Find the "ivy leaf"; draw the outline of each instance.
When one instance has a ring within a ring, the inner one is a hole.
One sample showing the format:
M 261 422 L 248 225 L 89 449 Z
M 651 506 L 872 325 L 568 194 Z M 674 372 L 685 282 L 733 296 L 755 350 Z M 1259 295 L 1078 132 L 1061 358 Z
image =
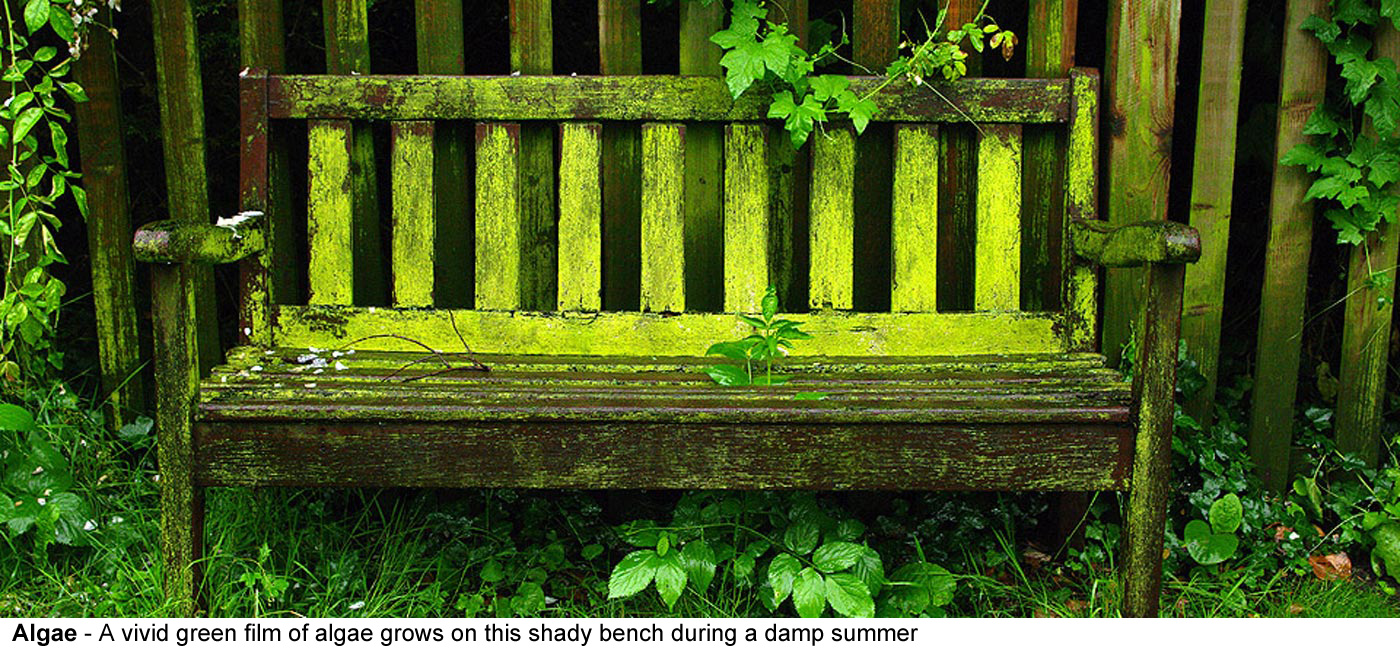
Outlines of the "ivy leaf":
M 717 565 L 716 557 L 712 548 L 702 539 L 695 539 L 684 546 L 680 553 L 680 559 L 684 567 L 690 583 L 695 586 L 696 590 L 703 594 L 713 580 Z
M 1350 186 L 1350 183 L 1339 177 L 1329 175 L 1318 178 L 1310 187 L 1305 195 L 1305 199 L 1310 200 L 1321 198 L 1334 198 L 1339 194 Z
M 841 541 L 824 544 L 814 552 L 812 560 L 817 569 L 825 573 L 831 573 L 847 569 L 854 565 L 863 554 L 864 546 L 856 543 Z
M 1396 29 L 1400 30 L 1400 0 L 1381 0 L 1379 12 L 1381 16 L 1389 18 Z
M 791 74 L 793 68 L 793 59 L 798 58 L 805 58 L 805 53 L 796 47 L 797 37 L 787 33 L 786 25 L 774 25 L 765 37 L 760 45 L 757 53 L 763 62 L 766 68 L 778 77 L 789 83 L 796 83 Z
M 872 99 L 859 99 L 852 93 L 848 91 L 838 96 L 838 106 L 841 111 L 847 113 L 852 121 L 858 134 L 863 132 L 879 108 Z
M 800 616 L 804 618 L 813 618 L 820 617 L 825 608 L 827 597 L 825 583 L 821 575 L 814 569 L 809 567 L 803 569 L 794 580 L 792 587 L 792 598 L 794 606 Z
M 1364 111 L 1371 119 L 1376 130 L 1381 133 L 1393 133 L 1400 124 L 1400 87 L 1400 75 L 1391 59 L 1383 58 L 1376 61 L 1373 68 L 1377 70 L 1379 81 L 1372 89 L 1369 98 L 1365 100 Z
M 1325 19 L 1316 15 L 1310 15 L 1299 27 L 1304 30 L 1312 31 L 1317 38 L 1325 44 L 1333 42 L 1341 33 L 1341 27 L 1334 22 Z
M 1335 209 L 1326 210 L 1325 216 L 1338 232 L 1337 244 L 1359 245 L 1364 239 L 1364 235 L 1356 222 L 1352 220 L 1350 211 Z
M 673 610 L 675 603 L 682 593 L 687 581 L 687 573 L 678 554 L 673 553 L 660 558 L 655 570 L 655 585 L 658 593 L 669 610 Z
M 29 0 L 24 9 L 24 17 L 25 23 L 30 33 L 33 34 L 45 24 L 49 22 L 51 9 L 50 0 Z
M 848 573 L 841 573 L 826 576 L 825 593 L 827 601 L 835 611 L 845 616 L 853 618 L 868 618 L 874 616 L 874 604 L 872 596 L 865 583 L 855 576 Z
M 811 88 L 816 99 L 824 102 L 829 99 L 833 98 L 846 91 L 849 86 L 849 81 L 845 76 L 837 75 L 822 75 L 811 80 Z
M 720 65 L 726 69 L 726 83 L 732 96 L 736 99 L 765 73 L 765 66 L 761 57 L 756 54 L 757 44 L 747 43 L 729 51 L 721 58 Z
M 1346 81 L 1345 87 L 1347 95 L 1351 103 L 1359 105 L 1365 101 L 1368 93 L 1379 77 L 1379 70 L 1374 62 L 1363 59 L 1350 60 L 1342 66 L 1341 75 Z
M 1326 156 L 1321 150 L 1309 143 L 1300 143 L 1284 154 L 1278 162 L 1282 165 L 1302 165 L 1310 172 L 1316 172 L 1325 160 Z
M 1336 136 L 1343 126 L 1333 111 L 1324 105 L 1319 105 L 1312 113 L 1305 124 L 1302 132 L 1306 135 L 1319 135 Z
M 1334 0 L 1334 8 L 1333 17 L 1336 22 L 1375 24 L 1378 18 L 1377 10 L 1371 6 L 1369 0 Z
M 773 559 L 770 564 L 768 571 L 768 580 L 772 589 L 774 604 L 781 604 L 792 592 L 795 581 L 801 569 L 800 561 L 795 557 L 787 553 L 783 553 Z
M 625 598 L 644 590 L 652 581 L 656 574 L 660 561 L 654 550 L 646 549 L 631 552 L 620 561 L 613 571 L 609 579 L 609 599 Z

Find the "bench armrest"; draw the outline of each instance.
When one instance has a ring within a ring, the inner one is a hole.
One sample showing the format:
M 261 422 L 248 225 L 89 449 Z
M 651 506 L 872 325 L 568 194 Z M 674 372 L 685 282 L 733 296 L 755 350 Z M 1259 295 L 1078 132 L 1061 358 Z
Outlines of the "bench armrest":
M 1115 227 L 1101 221 L 1075 218 L 1071 223 L 1072 246 L 1075 254 L 1106 267 L 1131 267 L 1149 264 L 1184 264 L 1196 262 L 1200 256 L 1200 237 L 1196 229 L 1184 224 L 1167 221 L 1149 221 Z
M 170 220 L 149 223 L 137 230 L 133 246 L 136 259 L 143 262 L 164 263 L 195 263 L 218 264 L 236 262 L 262 251 L 265 245 L 260 213 L 243 213 L 234 217 L 221 219 L 218 225 Z

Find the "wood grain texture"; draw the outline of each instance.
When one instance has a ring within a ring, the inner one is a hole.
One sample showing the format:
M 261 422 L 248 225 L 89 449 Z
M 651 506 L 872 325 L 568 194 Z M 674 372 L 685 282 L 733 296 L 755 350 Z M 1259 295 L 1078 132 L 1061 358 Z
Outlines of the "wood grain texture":
M 207 224 L 210 219 L 206 165 L 206 141 L 201 80 L 195 22 L 189 0 L 173 0 L 153 5 L 151 10 L 156 72 L 168 209 L 173 218 Z M 191 271 L 197 304 L 192 316 L 197 324 L 201 368 L 208 368 L 218 361 L 219 346 L 218 321 L 212 271 L 208 268 Z
M 1064 203 L 1064 172 L 1066 137 L 1064 130 L 1051 127 L 1027 126 L 1024 131 L 1024 141 L 1022 241 L 1022 305 L 1029 310 L 1059 309 L 1063 278 L 1060 251 L 1062 246 L 1061 231 Z M 1079 0 L 1029 0 L 1028 7 L 1029 19 L 1025 45 L 1026 77 L 1065 77 L 1074 66 Z
M 1136 3 L 1110 3 L 1105 79 L 1108 141 L 1104 178 L 1106 219 L 1116 225 L 1151 219 L 1166 219 L 1180 15 L 1180 0 L 1155 0 Z M 1106 272 L 1102 347 L 1115 362 L 1130 334 L 1134 315 L 1139 313 L 1144 272 L 1136 269 L 1116 269 Z
M 1204 38 L 1191 193 L 1191 225 L 1199 231 L 1202 241 L 1202 258 L 1187 269 L 1182 327 L 1188 353 L 1205 379 L 1205 386 L 1187 406 L 1187 412 L 1206 428 L 1211 424 L 1217 380 L 1224 293 L 1234 176 L 1234 166 L 1244 40 L 1246 3 L 1242 0 L 1208 0 L 1205 9 L 1205 23 L 1213 36 Z
M 74 79 L 83 86 L 90 100 L 73 106 L 77 130 L 78 150 L 89 209 L 86 225 L 103 395 L 108 405 L 103 413 L 116 428 L 131 420 L 131 414 L 149 410 L 146 376 L 140 372 L 141 358 L 135 302 L 135 270 L 129 243 L 133 228 L 127 194 L 127 169 L 121 115 L 120 90 L 113 37 L 99 29 L 91 33 L 87 53 L 73 64 Z M 111 14 L 103 9 L 104 18 Z
M 550 125 L 531 122 L 519 124 L 519 189 L 518 202 L 522 259 L 520 263 L 520 306 L 531 309 L 551 309 L 556 303 L 557 249 L 555 141 L 556 129 Z M 511 0 L 509 4 L 511 71 L 523 75 L 548 75 L 553 73 L 553 17 L 551 0 Z
M 813 310 L 849 310 L 853 308 L 855 193 L 855 133 L 850 128 L 829 128 L 826 132 L 815 136 L 812 142 L 812 178 L 809 239 L 810 263 L 809 303 Z
M 352 344 L 357 350 L 409 349 L 403 340 L 373 336 L 391 333 L 409 337 L 437 350 L 460 350 L 462 343 L 455 334 L 459 330 L 474 353 L 503 353 L 570 354 L 612 356 L 700 354 L 715 341 L 738 340 L 753 330 L 729 314 L 694 314 L 668 315 L 621 312 L 568 315 L 522 312 L 447 310 L 408 310 L 303 306 L 278 306 L 274 314 L 279 324 L 278 345 L 301 347 L 338 348 Z M 1010 354 L 1065 351 L 1059 314 L 1020 312 L 967 313 L 839 313 L 793 314 L 785 317 L 800 321 L 815 340 L 802 342 L 793 353 L 797 356 L 848 356 Z M 753 307 L 735 311 L 757 313 L 757 302 Z
M 980 311 L 996 310 L 1011 311 L 1020 310 L 1021 216 L 1021 129 L 1019 125 L 995 125 L 983 127 L 977 151 L 976 251 L 975 256 L 975 308 Z
M 399 307 L 431 307 L 434 303 L 435 242 L 437 227 L 435 210 L 434 159 L 434 123 L 429 121 L 404 121 L 391 124 L 392 240 L 391 244 L 392 268 L 391 303 Z
M 938 198 L 936 190 L 939 176 L 938 157 L 938 130 L 935 125 L 897 125 L 895 132 L 895 149 L 892 226 L 892 265 L 891 310 L 897 312 L 937 311 L 938 266 L 936 253 L 938 238 Z
M 1314 205 L 1303 198 L 1314 179 L 1302 167 L 1275 165 L 1271 191 L 1268 242 L 1260 300 L 1260 312 L 1255 364 L 1256 383 L 1251 402 L 1249 449 L 1267 489 L 1282 492 L 1289 482 L 1289 459 L 1300 356 L 1309 261 L 1313 235 Z M 1305 122 L 1325 96 L 1328 53 L 1313 34 L 1297 28 L 1308 15 L 1329 15 L 1326 0 L 1288 0 L 1283 49 L 1275 150 L 1280 156 L 1308 138 L 1302 133 Z
M 309 161 L 308 194 L 309 304 L 336 305 L 355 304 L 354 260 L 356 231 L 354 224 L 352 177 L 353 128 L 348 121 L 313 121 L 308 124 Z
M 522 258 L 527 246 L 523 235 L 521 197 L 521 156 L 520 125 L 512 123 L 478 123 L 476 127 L 476 216 L 475 305 L 478 310 L 511 310 L 520 308 L 523 300 L 524 284 Z
M 1098 129 L 1099 115 L 1098 104 L 1099 80 L 1096 71 L 1076 68 L 1069 75 L 1075 88 L 1072 115 L 1066 136 L 1065 168 L 1065 216 L 1061 228 L 1061 241 L 1067 243 L 1061 247 L 1062 264 L 1065 271 L 1062 305 L 1066 320 L 1066 340 L 1071 350 L 1084 351 L 1097 350 L 1098 270 L 1076 255 L 1069 244 L 1068 232 L 1071 218 L 1098 219 Z
M 567 122 L 560 125 L 560 196 L 558 305 L 559 311 L 599 311 L 602 306 L 602 166 L 601 159 L 603 126 L 596 123 Z
M 761 301 L 770 282 L 769 236 L 769 178 L 767 166 L 767 127 L 761 124 L 735 123 L 725 126 L 724 213 L 724 311 L 755 314 L 760 311 Z
M 939 230 L 940 242 L 938 247 L 939 271 L 943 281 L 939 297 L 939 308 L 946 310 L 969 310 L 977 308 L 975 280 L 977 271 L 977 201 L 978 183 L 977 174 L 978 130 L 969 126 L 952 126 L 939 130 L 941 140 L 939 198 Z M 945 29 L 959 29 L 967 23 L 974 22 L 984 3 L 980 0 L 950 0 L 944 4 L 948 14 L 944 23 Z M 968 76 L 974 78 L 982 76 L 981 56 L 973 51 L 965 61 Z
M 642 147 L 641 310 L 652 312 L 684 312 L 686 307 L 684 232 L 685 124 L 645 123 L 641 130 Z
M 240 154 L 240 165 L 262 165 L 259 174 L 266 177 L 254 185 L 246 173 L 240 173 L 242 210 L 261 210 L 266 213 L 265 232 L 269 247 L 257 261 L 256 273 L 264 275 L 266 298 L 273 302 L 291 302 L 301 299 L 300 270 L 306 266 L 305 251 L 299 250 L 294 234 L 296 225 L 292 207 L 290 149 L 285 138 L 279 138 L 270 124 L 265 124 L 258 135 L 268 139 L 266 160 L 250 160 L 248 153 Z M 285 31 L 281 2 L 277 0 L 239 0 L 238 10 L 239 20 L 240 64 L 246 70 L 277 74 L 285 73 Z M 257 92 L 260 114 L 253 124 L 266 123 L 266 88 Z M 257 197 L 258 207 L 251 207 L 249 190 L 263 196 Z M 251 92 L 241 87 L 249 74 L 240 72 L 240 95 Z M 252 116 L 240 115 L 241 121 L 247 126 Z M 254 329 L 253 336 L 259 338 L 269 335 Z M 244 136 L 245 151 L 253 144 Z M 264 77 L 258 83 L 266 84 Z
M 642 172 L 643 158 L 641 136 L 636 124 L 603 123 L 603 137 L 604 303 L 607 309 L 637 309 L 642 280 Z M 643 72 L 640 10 L 641 0 L 599 0 L 598 5 L 599 51 L 599 69 L 602 75 L 639 75 Z
M 887 126 L 875 124 L 868 127 L 856 142 L 856 194 L 854 230 L 855 256 L 861 263 L 854 268 L 853 302 L 855 308 L 868 311 L 882 311 L 890 308 L 891 263 L 892 155 L 892 130 Z M 854 70 L 868 74 L 878 74 L 898 56 L 899 30 L 899 4 L 880 0 L 858 0 L 853 4 L 852 47 Z M 876 99 L 882 110 L 886 104 Z

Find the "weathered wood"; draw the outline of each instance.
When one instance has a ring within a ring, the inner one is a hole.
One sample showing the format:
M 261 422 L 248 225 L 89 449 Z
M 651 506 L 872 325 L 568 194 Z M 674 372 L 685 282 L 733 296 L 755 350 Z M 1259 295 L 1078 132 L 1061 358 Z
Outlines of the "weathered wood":
M 357 250 L 354 239 L 361 234 L 354 226 L 352 167 L 352 125 L 347 121 L 311 121 L 308 126 L 309 159 L 308 194 L 309 301 L 313 304 L 354 305 L 357 291 L 354 256 Z
M 520 125 L 511 123 L 478 123 L 476 127 L 476 214 L 475 307 L 482 310 L 513 310 L 521 307 L 523 296 L 522 256 L 526 250 L 521 202 L 521 157 Z
M 886 426 L 834 425 L 772 426 L 679 426 L 673 423 L 481 426 L 468 423 L 414 424 L 388 431 L 371 424 L 274 424 L 200 423 L 197 431 L 204 442 L 198 462 L 198 481 L 206 485 L 457 486 L 582 488 L 807 489 L 1116 489 L 1126 484 L 1131 432 L 1107 426 L 1043 426 L 1028 436 L 1023 427 L 918 426 L 891 437 Z
M 1400 242 L 1391 223 L 1381 223 L 1362 245 L 1353 247 L 1349 266 L 1335 423 L 1338 451 L 1354 453 L 1371 467 L 1380 468 L 1383 420 L 1393 317 L 1393 306 Z M 1400 31 L 1383 21 L 1375 33 L 1376 55 L 1384 60 L 1400 61 Z M 1375 126 L 1368 117 L 1363 127 L 1365 136 L 1376 137 Z M 1387 275 L 1387 282 L 1375 282 L 1372 277 L 1378 273 Z M 1393 196 L 1396 188 L 1392 185 L 1384 190 Z M 1392 222 L 1399 213 L 1391 215 Z
M 1308 263 L 1312 244 L 1314 205 L 1303 198 L 1314 179 L 1301 167 L 1275 165 L 1271 190 L 1269 232 L 1262 287 L 1249 432 L 1249 450 L 1267 489 L 1281 493 L 1289 482 L 1289 459 L 1306 299 Z M 1324 47 L 1313 34 L 1297 27 L 1310 15 L 1327 16 L 1328 4 L 1325 0 L 1289 0 L 1281 68 L 1275 152 L 1280 156 L 1306 140 L 1302 130 L 1309 116 L 1325 96 L 1328 56 Z
M 1065 217 L 1061 229 L 1061 240 L 1067 242 L 1070 218 L 1097 219 L 1098 189 L 1098 77 L 1095 71 L 1077 68 L 1069 73 L 1074 89 L 1073 108 L 1066 138 L 1065 167 Z M 1069 348 L 1078 351 L 1097 350 L 1096 324 L 1098 309 L 1098 270 L 1074 254 L 1071 245 L 1062 245 L 1060 251 L 1065 277 L 1062 306 L 1066 321 L 1066 337 Z
M 809 243 L 810 267 L 809 303 L 813 310 L 849 310 L 853 308 L 854 231 L 855 209 L 855 134 L 851 128 L 828 128 L 825 132 L 815 136 L 812 145 L 812 175 Z
M 273 75 L 269 81 L 270 116 L 275 119 L 621 120 L 626 121 L 735 121 L 767 119 L 768 99 L 757 93 L 733 99 L 721 78 L 657 75 L 497 77 Z M 1069 82 L 1064 79 L 961 79 L 958 83 L 936 85 L 942 96 L 904 84 L 890 84 L 873 97 L 881 109 L 872 119 L 877 122 L 905 122 L 910 121 L 1000 123 L 1059 123 L 1068 120 Z M 887 81 L 884 77 L 851 77 L 851 90 L 863 96 Z
M 603 268 L 602 263 L 602 165 L 601 160 L 603 127 L 596 123 L 567 122 L 560 125 L 560 174 L 559 189 L 560 211 L 559 230 L 558 305 L 559 311 L 599 311 L 602 307 Z
M 151 270 L 156 382 L 156 418 L 159 468 L 163 479 L 160 483 L 161 519 L 161 542 L 165 597 L 178 604 L 183 614 L 195 614 L 200 581 L 200 558 L 202 551 L 203 491 L 192 483 L 194 454 L 191 427 L 199 380 L 200 343 L 194 316 L 196 307 L 195 284 L 191 276 L 198 267 L 186 265 L 155 266 Z
M 519 129 L 519 187 L 520 243 L 523 256 L 520 260 L 520 306 L 532 309 L 551 309 L 557 302 L 555 282 L 557 270 L 555 195 L 555 127 L 543 124 L 520 124 Z M 512 72 L 524 75 L 549 75 L 553 70 L 552 0 L 510 0 L 510 43 Z
M 263 250 L 265 245 L 260 219 L 255 218 L 235 228 L 228 228 L 179 220 L 160 221 L 144 225 L 135 234 L 132 250 L 136 259 L 143 262 L 184 264 L 189 263 L 213 264 L 232 263 L 257 254 Z
M 1020 309 L 1021 215 L 1021 129 L 1019 125 L 991 125 L 983 127 L 979 137 L 977 175 L 975 276 L 974 306 L 978 310 L 997 310 L 1008 311 Z
M 271 270 L 275 265 L 271 244 L 275 244 L 279 236 L 284 240 L 290 240 L 290 234 L 286 228 L 287 216 L 282 214 L 278 224 L 272 224 L 268 218 L 272 193 L 270 173 L 273 169 L 273 157 L 269 154 L 270 124 L 266 116 L 266 70 L 246 69 L 240 73 L 239 88 L 240 111 L 239 202 L 243 216 L 257 215 L 257 225 L 262 242 L 255 254 L 243 259 L 240 265 L 239 340 L 243 343 L 255 342 L 267 345 L 271 343 L 273 334 L 270 318 L 270 307 L 275 301 L 272 293 L 286 274 L 280 271 L 275 278 Z M 280 156 L 278 171 L 285 175 L 285 156 Z M 281 260 L 281 265 L 290 265 L 294 257 Z
M 1175 406 L 1174 399 L 1183 284 L 1185 267 L 1177 264 L 1153 264 L 1148 266 L 1144 308 L 1138 320 L 1138 353 L 1135 364 L 1134 393 L 1138 400 L 1137 411 L 1138 424 L 1126 521 L 1123 614 L 1130 617 L 1156 616 L 1159 605 L 1164 531 L 1170 494 L 1171 451 Z
M 755 313 L 761 311 L 761 301 L 771 280 L 769 237 L 769 179 L 767 167 L 767 127 L 761 124 L 734 123 L 726 126 L 724 153 L 725 159 L 724 182 L 724 310 L 728 312 Z
M 1151 219 L 1166 219 L 1180 16 L 1180 0 L 1156 0 L 1145 3 L 1112 3 L 1110 7 L 1106 71 L 1108 143 L 1104 177 L 1107 220 L 1116 225 Z M 1104 350 L 1115 363 L 1130 334 L 1132 319 L 1140 310 L 1144 271 L 1111 269 L 1105 275 L 1105 301 L 1102 342 Z
M 890 127 L 874 124 L 869 126 L 856 143 L 855 170 L 856 203 L 854 228 L 855 256 L 860 262 L 853 270 L 853 300 L 855 309 L 882 311 L 890 308 L 889 295 L 891 281 L 892 133 Z M 857 0 L 853 6 L 853 34 L 852 53 L 856 71 L 878 75 L 898 55 L 899 29 L 899 4 L 880 0 Z M 876 99 L 882 110 L 885 105 L 882 99 Z
M 210 217 L 205 159 L 206 155 L 203 100 L 195 24 L 189 0 L 175 0 L 152 5 L 151 11 L 164 163 L 169 214 L 176 219 L 206 224 Z M 200 368 L 207 368 L 218 362 L 218 321 L 212 273 L 209 269 L 191 270 L 197 305 L 193 313 L 201 346 Z
M 1136 267 L 1156 263 L 1181 264 L 1194 263 L 1201 255 L 1200 235 L 1193 227 L 1171 221 L 1149 221 L 1114 227 L 1102 221 L 1073 218 L 1070 225 L 1074 253 L 1095 263 L 1110 268 Z
M 1206 385 L 1187 405 L 1187 412 L 1207 428 L 1212 418 L 1217 379 L 1227 255 L 1233 190 L 1234 168 L 1245 24 L 1245 0 L 1207 0 L 1204 21 L 1211 34 L 1203 43 L 1193 171 L 1190 224 L 1200 232 L 1203 257 L 1186 271 L 1182 329 L 1188 355 L 1196 361 Z
M 775 129 L 769 132 L 770 209 L 770 241 L 771 279 L 776 289 L 781 309 L 798 309 L 809 302 L 807 291 L 809 285 L 807 240 L 810 200 L 810 147 L 794 148 L 786 131 Z M 797 38 L 799 48 L 807 41 L 809 20 L 809 0 L 774 0 L 768 4 L 769 19 L 786 24 L 789 33 Z
M 655 312 L 685 312 L 684 204 L 684 147 L 686 127 L 680 124 L 645 123 L 641 132 L 642 145 L 641 284 L 641 310 Z
M 434 162 L 435 212 L 437 219 L 435 246 L 435 301 L 443 307 L 467 307 L 471 305 L 474 267 L 474 230 L 470 180 L 473 176 L 471 164 L 472 125 L 443 121 L 435 125 Z M 462 0 L 415 0 L 415 22 L 418 74 L 461 75 L 465 73 L 465 43 Z
M 240 102 L 256 101 L 260 108 L 254 115 L 241 115 L 244 133 L 240 165 L 249 166 L 248 173 L 240 172 L 241 209 L 265 212 L 264 234 L 267 244 L 260 258 L 247 262 L 241 270 L 245 290 L 252 294 L 262 294 L 269 303 L 289 303 L 302 299 L 299 290 L 299 269 L 305 268 L 305 254 L 296 247 L 294 210 L 292 206 L 290 148 L 283 138 L 274 138 L 266 117 L 267 91 L 245 87 L 253 71 L 277 74 L 285 73 L 285 41 L 282 9 L 280 0 L 239 0 L 238 13 L 239 19 L 240 63 L 245 72 L 240 74 Z M 261 332 L 254 324 L 260 317 L 252 306 L 245 306 L 243 320 L 248 321 L 252 341 L 270 341 L 270 328 L 265 323 Z M 265 74 L 257 74 L 256 83 L 266 86 Z M 261 151 L 265 146 L 267 150 L 261 161 L 254 152 Z
M 720 124 L 688 124 L 685 142 L 685 237 L 687 304 L 692 310 L 719 311 L 723 308 L 722 283 L 716 281 L 722 274 L 723 234 L 722 229 L 723 129 Z M 679 71 L 681 75 L 703 75 L 718 77 L 723 73 L 719 61 L 723 53 L 708 37 L 722 29 L 725 12 L 723 3 L 680 2 L 680 22 Z
M 1059 309 L 1063 273 L 1060 254 L 1064 198 L 1064 172 L 1066 137 L 1063 130 L 1050 127 L 1026 126 L 1024 133 L 1022 245 L 1022 303 L 1028 310 Z M 1025 44 L 1026 77 L 1065 77 L 1074 66 L 1079 0 L 1030 0 L 1028 7 L 1029 18 Z
M 434 123 L 429 121 L 394 122 L 391 127 L 392 237 L 391 243 L 392 267 L 391 301 L 393 305 L 403 307 L 431 307 L 434 303 L 435 240 L 438 220 L 435 214 L 434 175 L 425 171 L 434 169 Z
M 608 312 L 573 316 L 544 313 L 443 310 L 407 310 L 305 306 L 278 306 L 275 315 L 280 325 L 279 346 L 337 348 L 344 346 L 365 350 L 410 349 L 404 340 L 379 336 L 388 333 L 410 338 L 438 350 L 462 350 L 462 336 L 475 354 L 512 353 L 607 355 L 700 355 L 713 342 L 738 339 L 753 332 L 751 327 L 726 314 L 694 314 L 670 315 Z M 839 312 L 809 315 L 795 314 L 786 317 L 803 322 L 803 329 L 816 337 L 797 346 L 793 356 L 822 356 L 1013 354 L 1064 352 L 1058 314 L 1021 312 L 889 314 Z M 756 297 L 754 307 L 735 311 L 758 312 Z
M 936 190 L 938 179 L 938 128 L 932 125 L 898 125 L 895 130 L 895 148 L 892 227 L 892 265 L 891 310 L 897 312 L 936 311 L 938 273 L 936 253 L 938 238 L 938 199 Z
M 608 309 L 637 309 L 643 262 L 638 252 L 642 249 L 642 148 L 641 137 L 636 125 L 604 123 L 603 128 L 603 158 L 604 272 L 605 304 Z M 602 75 L 640 75 L 642 71 L 640 0 L 598 0 L 599 49 L 599 69 Z
M 943 282 L 939 298 L 939 308 L 946 310 L 965 310 L 978 308 L 976 291 L 978 236 L 976 219 L 978 183 L 977 173 L 978 131 L 971 127 L 948 127 L 940 130 L 941 141 L 939 197 L 939 230 L 940 242 L 938 248 L 939 269 Z M 949 0 L 945 5 L 947 15 L 942 27 L 945 31 L 959 29 L 967 23 L 974 22 L 984 3 L 979 0 Z M 968 76 L 981 77 L 981 57 L 974 50 L 965 61 Z
M 74 79 L 84 87 L 90 101 L 75 104 L 73 110 L 77 129 L 79 154 L 89 209 L 86 225 L 103 396 L 107 406 L 105 414 L 112 426 L 119 427 L 129 421 L 132 413 L 148 412 L 146 380 L 140 371 L 141 359 L 135 303 L 134 267 L 128 241 L 132 226 L 127 194 L 126 158 L 122 138 L 120 94 L 113 37 L 100 29 L 90 32 L 87 52 L 73 64 Z M 110 11 L 102 8 L 101 17 L 110 19 Z
M 386 304 L 388 299 L 388 283 L 384 275 L 384 254 L 380 242 L 380 224 L 376 156 L 372 134 L 367 122 L 352 123 L 348 138 L 351 154 L 349 198 L 352 220 L 353 299 L 360 304 Z M 371 73 L 368 34 L 368 0 L 323 0 L 324 31 L 326 50 L 326 71 L 332 75 L 365 75 Z

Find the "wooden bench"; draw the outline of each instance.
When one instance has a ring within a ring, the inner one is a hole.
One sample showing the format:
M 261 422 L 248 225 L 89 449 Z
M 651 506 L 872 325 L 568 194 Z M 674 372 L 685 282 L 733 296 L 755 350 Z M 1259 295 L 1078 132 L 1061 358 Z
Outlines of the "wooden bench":
M 789 146 L 758 100 L 730 98 L 721 80 L 701 77 L 426 77 L 242 75 L 241 209 L 262 214 L 232 228 L 175 220 L 147 225 L 136 237 L 136 251 L 153 269 L 164 553 L 170 594 L 194 602 L 202 542 L 202 488 L 210 486 L 1032 490 L 1128 490 L 1125 614 L 1155 615 L 1160 580 L 1183 265 L 1199 256 L 1194 230 L 1161 221 L 1112 230 L 1096 219 L 1097 74 L 1077 69 L 1067 80 L 966 79 L 935 93 L 892 86 L 878 94 L 879 121 L 892 122 L 891 276 L 883 314 L 854 311 L 857 214 L 865 189 L 856 183 L 855 133 L 840 125 L 814 136 L 811 146 L 809 271 L 798 275 L 810 304 L 790 315 L 813 335 L 780 364 L 791 383 L 763 388 L 718 387 L 701 372 L 707 345 L 751 332 L 735 314 L 753 314 L 791 245 L 771 214 L 770 149 Z M 1064 224 L 1055 267 L 1063 280 L 1058 311 L 1021 310 L 1021 154 L 1022 128 L 1062 129 L 1065 146 Z M 963 311 L 939 311 L 938 128 L 970 118 L 978 123 L 974 305 Z M 605 240 L 601 135 L 607 123 L 641 123 L 640 311 L 604 310 Z M 703 281 L 722 286 L 723 312 L 688 311 L 683 182 L 687 125 L 723 125 L 723 267 Z M 376 121 L 389 123 L 389 304 L 368 305 L 359 293 L 379 233 L 356 218 L 355 133 Z M 1148 266 L 1134 382 L 1125 381 L 1096 348 L 1098 266 Z M 201 373 L 191 317 L 193 264 L 241 263 L 240 342 L 217 368 Z M 305 259 L 294 255 L 303 232 L 278 208 L 294 202 L 270 194 L 269 179 L 290 164 L 269 141 L 297 131 L 306 137 L 305 194 L 292 209 L 305 216 Z M 456 250 L 433 245 L 448 223 L 434 216 L 434 182 L 474 184 L 474 239 Z M 433 178 L 434 129 L 467 123 L 475 130 L 473 178 Z M 557 224 L 525 218 L 542 181 L 557 190 Z M 522 171 L 542 143 L 545 156 L 557 154 L 557 174 L 545 180 Z M 455 255 L 471 281 L 448 297 L 439 272 Z M 277 286 L 291 266 L 306 290 Z M 855 88 L 873 88 L 878 79 L 851 78 Z M 795 399 L 802 392 L 823 393 L 824 400 Z

